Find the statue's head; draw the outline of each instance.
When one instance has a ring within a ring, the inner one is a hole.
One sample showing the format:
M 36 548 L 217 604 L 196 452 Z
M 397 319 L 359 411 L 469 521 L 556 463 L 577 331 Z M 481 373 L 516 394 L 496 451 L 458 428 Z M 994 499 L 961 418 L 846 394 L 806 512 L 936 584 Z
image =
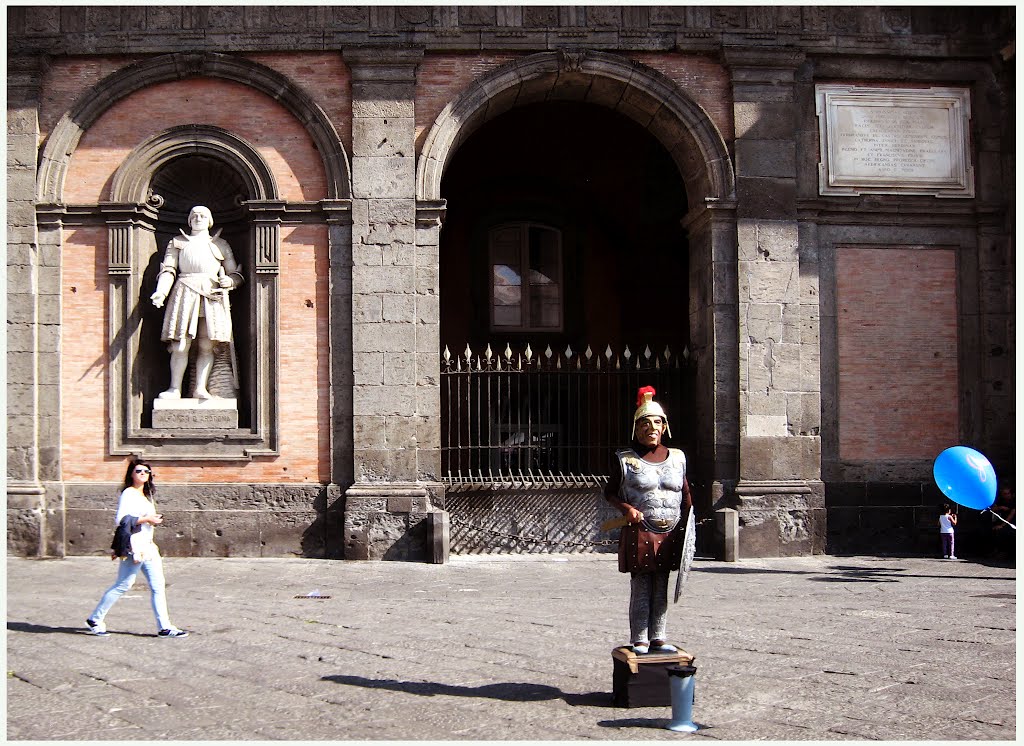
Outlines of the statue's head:
M 209 230 L 214 224 L 212 213 L 209 208 L 199 205 L 192 207 L 188 217 L 188 225 L 193 230 Z M 196 225 L 196 221 L 201 221 L 202 224 Z

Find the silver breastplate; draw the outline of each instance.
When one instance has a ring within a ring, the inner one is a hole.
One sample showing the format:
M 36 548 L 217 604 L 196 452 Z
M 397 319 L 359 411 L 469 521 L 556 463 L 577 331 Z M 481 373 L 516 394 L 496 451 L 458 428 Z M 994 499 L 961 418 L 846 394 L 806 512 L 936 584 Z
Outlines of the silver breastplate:
M 681 517 L 682 491 L 686 468 L 684 454 L 677 449 L 670 449 L 668 458 L 662 463 L 650 463 L 642 460 L 631 448 L 616 452 L 623 473 L 619 496 L 644 514 L 643 528 L 658 533 L 670 531 L 676 526 Z

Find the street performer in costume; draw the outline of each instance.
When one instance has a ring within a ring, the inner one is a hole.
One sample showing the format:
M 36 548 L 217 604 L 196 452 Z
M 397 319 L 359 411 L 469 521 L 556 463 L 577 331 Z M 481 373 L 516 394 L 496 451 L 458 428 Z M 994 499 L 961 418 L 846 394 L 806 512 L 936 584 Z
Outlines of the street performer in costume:
M 659 403 L 654 401 L 655 389 L 648 386 L 640 389 L 633 421 L 633 439 L 630 447 L 616 451 L 614 464 L 605 492 L 606 499 L 621 511 L 629 523 L 622 528 L 619 543 L 619 571 L 632 574 L 629 612 L 631 644 L 636 654 L 677 652 L 677 648 L 666 641 L 669 574 L 679 569 L 683 552 L 686 517 L 692 505 L 686 474 L 686 460 L 682 450 L 666 447 L 662 442 L 663 435 L 671 436 L 667 416 Z
M 214 359 L 213 343 L 232 343 L 232 324 L 227 293 L 244 282 L 228 242 L 208 232 L 213 224 L 212 212 L 205 206 L 195 206 L 188 215 L 190 234 L 175 237 L 169 242 L 159 271 L 156 290 L 150 299 L 158 309 L 167 301 L 162 330 L 161 339 L 169 342 L 171 381 L 170 388 L 158 395 L 162 399 L 180 399 L 183 378 L 188 362 L 189 349 L 193 340 L 197 340 L 199 347 L 196 362 L 196 376 L 194 396 L 201 399 L 212 398 L 207 388 Z

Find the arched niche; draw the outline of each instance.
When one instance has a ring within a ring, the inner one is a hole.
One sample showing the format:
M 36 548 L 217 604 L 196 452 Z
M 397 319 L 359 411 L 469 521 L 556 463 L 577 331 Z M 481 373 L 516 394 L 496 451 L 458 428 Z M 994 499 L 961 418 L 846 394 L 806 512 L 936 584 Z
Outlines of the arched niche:
M 110 337 L 108 452 L 112 455 L 142 453 L 152 459 L 236 460 L 277 453 L 278 283 L 279 232 L 281 224 L 310 223 L 328 225 L 329 253 L 344 255 L 351 242 L 351 176 L 348 156 L 328 115 L 308 94 L 277 71 L 242 57 L 212 53 L 182 52 L 141 60 L 108 76 L 81 96 L 55 126 L 42 147 L 36 184 L 36 220 L 40 249 L 61 258 L 64 229 L 69 226 L 105 224 L 109 235 L 108 265 Z M 245 198 L 217 210 L 218 225 L 235 234 L 231 246 L 251 263 L 239 300 L 248 305 L 249 324 L 255 323 L 249 339 L 252 368 L 246 426 L 228 434 L 217 433 L 205 439 L 189 439 L 143 427 L 143 391 L 132 380 L 142 332 L 138 309 L 151 307 L 140 293 L 144 270 L 140 260 L 163 251 L 162 237 L 183 227 L 188 206 L 176 206 L 175 200 L 150 199 L 154 182 L 158 198 L 169 171 L 187 167 L 190 159 L 225 175 Z M 326 177 L 327 196 L 317 202 L 286 202 L 280 199 L 270 169 L 250 145 L 217 127 L 174 127 L 137 146 L 114 175 L 109 202 L 79 205 L 64 201 L 64 182 L 81 136 L 115 103 L 149 85 L 204 76 L 240 83 L 272 97 L 300 122 L 319 153 Z M 352 366 L 345 345 L 332 358 L 332 377 L 343 378 Z M 350 296 L 339 294 L 330 314 L 350 317 Z M 340 285 L 349 269 L 343 262 L 331 264 L 332 282 Z M 351 400 L 336 394 L 335 408 L 349 412 Z
M 108 230 L 108 267 L 110 310 L 110 449 L 113 454 L 139 454 L 151 459 L 167 458 L 195 460 L 241 459 L 277 453 L 277 388 L 279 229 L 285 210 L 271 171 L 254 147 L 225 129 L 203 125 L 185 125 L 162 131 L 138 145 L 116 171 L 111 184 L 111 201 L 100 205 Z M 150 299 L 166 244 L 185 226 L 188 213 L 198 203 L 212 210 L 216 229 L 229 242 L 246 282 L 230 294 L 238 384 L 238 428 L 199 428 L 170 431 L 154 426 L 151 414 L 155 395 L 166 387 L 169 375 L 168 354 L 159 334 L 164 310 L 153 307 Z

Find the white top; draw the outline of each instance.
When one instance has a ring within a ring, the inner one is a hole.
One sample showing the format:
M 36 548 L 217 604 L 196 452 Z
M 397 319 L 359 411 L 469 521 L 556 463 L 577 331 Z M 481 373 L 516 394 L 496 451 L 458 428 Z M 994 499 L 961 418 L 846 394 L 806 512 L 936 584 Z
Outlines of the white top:
M 951 519 L 948 514 L 942 514 L 939 518 L 940 534 L 950 534 L 954 533 L 954 527 Z
M 156 513 L 154 504 L 144 495 L 142 491 L 133 487 L 127 487 L 121 494 L 115 519 L 115 528 L 125 516 L 133 516 L 138 518 Z M 131 540 L 133 554 L 146 554 L 150 547 L 155 549 L 154 536 L 154 526 L 148 523 L 138 525 L 140 530 L 132 535 Z M 136 561 L 141 561 L 137 556 Z

